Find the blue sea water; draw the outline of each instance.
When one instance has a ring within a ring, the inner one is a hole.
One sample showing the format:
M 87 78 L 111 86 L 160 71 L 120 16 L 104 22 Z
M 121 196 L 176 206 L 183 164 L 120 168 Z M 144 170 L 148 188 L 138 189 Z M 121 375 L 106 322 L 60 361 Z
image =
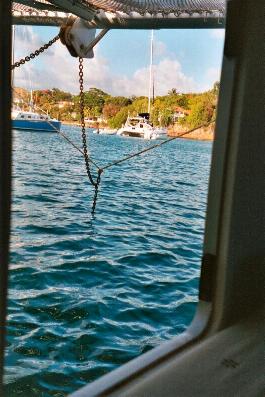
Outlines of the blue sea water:
M 62 397 L 124 363 L 184 331 L 192 319 L 196 307 L 205 215 L 211 148 L 211 143 L 179 139 L 108 170 L 103 174 L 95 217 L 90 216 L 93 191 L 87 180 L 83 157 L 57 134 L 14 131 L 13 164 L 13 192 L 11 254 L 9 285 L 7 342 L 5 374 L 7 396 L 45 397 L 50 396 Z M 90 155 L 101 165 L 154 144 L 154 142 L 115 136 L 96 135 L 89 132 Z M 63 127 L 63 131 L 80 147 L 81 140 L 79 127 Z

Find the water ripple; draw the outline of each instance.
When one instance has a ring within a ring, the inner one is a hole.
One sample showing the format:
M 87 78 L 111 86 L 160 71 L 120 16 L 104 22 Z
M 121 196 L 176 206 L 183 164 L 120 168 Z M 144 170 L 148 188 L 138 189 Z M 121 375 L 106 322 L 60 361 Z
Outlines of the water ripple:
M 121 164 L 103 174 L 96 214 L 93 219 L 90 213 L 93 190 L 88 183 L 82 158 L 57 135 L 14 131 L 14 189 L 12 213 L 11 259 L 5 379 L 7 396 L 63 396 L 166 340 L 182 332 L 191 320 L 196 306 L 200 260 L 204 222 L 211 143 L 183 140 L 175 141 L 144 156 Z M 89 134 L 90 150 L 96 160 L 102 165 L 148 146 L 153 143 L 113 136 L 108 137 Z M 65 132 L 79 145 L 81 135 L 76 127 L 64 127 Z

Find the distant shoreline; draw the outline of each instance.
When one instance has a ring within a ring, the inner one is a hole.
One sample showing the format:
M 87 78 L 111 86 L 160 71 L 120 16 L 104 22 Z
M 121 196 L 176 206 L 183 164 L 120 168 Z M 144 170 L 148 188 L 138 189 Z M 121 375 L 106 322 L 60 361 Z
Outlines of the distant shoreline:
M 179 139 L 189 139 L 194 140 L 209 141 L 213 141 L 214 139 L 214 126 L 211 125 L 211 126 L 203 128 L 200 128 L 184 136 L 180 136 Z M 178 126 L 168 127 L 168 138 L 177 136 L 182 133 L 185 132 L 185 128 Z M 70 122 L 72 121 L 61 121 L 63 125 L 69 125 L 80 126 L 80 122 L 76 121 Z M 97 129 L 98 127 L 96 126 L 88 126 L 86 125 L 87 128 Z M 107 130 L 110 128 L 103 127 L 99 127 Z
M 62 121 L 61 119 L 61 123 L 64 125 L 71 125 L 78 126 L 82 125 L 80 123 L 80 121 Z M 87 125 L 86 123 L 85 127 L 86 125 L 86 128 L 96 129 L 100 128 L 104 128 L 107 129 L 106 127 L 102 127 Z
M 74 125 L 78 126 L 79 125 L 80 127 L 80 122 L 76 122 L 66 121 L 62 121 L 61 119 L 61 123 L 64 125 Z
M 178 138 L 183 139 L 188 139 L 206 141 L 213 141 L 214 139 L 214 127 L 215 126 L 211 125 L 210 126 L 202 128 L 200 128 L 184 136 L 181 136 Z M 174 126 L 173 128 L 169 128 L 168 135 L 170 137 L 174 137 L 186 131 L 187 131 L 187 129 L 179 126 Z

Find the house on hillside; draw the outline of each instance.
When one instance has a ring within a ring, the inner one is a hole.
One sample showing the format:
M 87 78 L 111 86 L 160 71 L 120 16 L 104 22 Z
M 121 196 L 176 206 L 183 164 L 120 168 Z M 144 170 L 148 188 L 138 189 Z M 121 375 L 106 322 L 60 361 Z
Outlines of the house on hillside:
M 84 121 L 85 121 L 85 122 L 88 126 L 91 125 L 91 126 L 98 125 L 100 123 L 104 122 L 104 118 L 101 116 L 88 116 L 90 117 L 86 117 Z
M 185 109 L 181 107 L 177 106 L 175 109 L 173 116 L 173 123 L 177 123 L 178 122 L 186 116 L 190 114 L 190 110 Z
M 74 102 L 70 101 L 61 101 L 57 103 L 58 108 L 61 109 L 66 108 L 64 107 L 69 107 L 74 106 Z
M 22 98 L 14 97 L 13 99 L 13 103 L 18 106 L 24 103 L 24 100 Z

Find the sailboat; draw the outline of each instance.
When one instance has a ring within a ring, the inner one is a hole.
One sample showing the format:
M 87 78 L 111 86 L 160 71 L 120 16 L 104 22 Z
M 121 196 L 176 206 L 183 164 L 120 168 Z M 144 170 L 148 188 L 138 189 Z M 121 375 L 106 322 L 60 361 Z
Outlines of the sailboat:
M 151 114 L 151 93 L 152 95 L 154 100 L 154 80 L 153 61 L 153 46 L 154 34 L 152 29 L 151 38 L 151 45 L 150 62 L 149 81 L 149 88 L 148 107 L 148 113 Z M 154 130 L 155 139 L 166 139 L 167 137 L 167 130 L 166 128 L 159 126 L 161 127 L 155 127 Z
M 18 106 L 12 110 L 12 125 L 13 129 L 20 130 L 28 130 L 46 132 L 54 132 L 60 130 L 61 122 L 56 119 L 52 118 L 48 115 L 43 115 L 34 111 L 33 106 L 30 106 L 30 110 L 28 111 L 21 110 Z M 32 97 L 32 92 L 31 95 Z
M 153 82 L 153 42 L 154 34 L 152 29 L 151 36 L 151 45 L 150 58 L 149 81 L 148 109 L 147 113 L 139 113 L 137 117 L 132 117 L 128 116 L 124 126 L 117 131 L 117 135 L 133 137 L 147 139 L 147 140 L 159 138 L 159 133 L 157 129 L 153 127 L 154 126 L 150 123 L 151 101 L 151 97 Z
M 61 127 L 61 122 L 55 118 L 51 118 L 48 114 L 41 114 L 35 111 L 34 106 L 33 97 L 33 93 L 31 89 L 30 94 L 31 94 L 29 107 L 29 111 L 24 111 L 18 106 L 12 108 L 11 119 L 12 117 L 12 128 L 18 130 L 28 130 L 40 132 L 52 132 L 59 131 Z M 13 43 L 15 42 L 15 27 L 13 27 Z M 12 56 L 14 61 L 14 46 L 13 44 Z M 13 85 L 13 74 L 12 76 L 12 87 Z
M 141 113 L 137 116 L 133 117 L 128 116 L 128 117 L 123 127 L 121 128 L 117 131 L 117 135 L 130 137 L 141 138 L 148 140 L 152 139 L 156 139 L 157 137 L 155 133 L 155 129 L 153 127 L 149 122 L 149 113 Z

